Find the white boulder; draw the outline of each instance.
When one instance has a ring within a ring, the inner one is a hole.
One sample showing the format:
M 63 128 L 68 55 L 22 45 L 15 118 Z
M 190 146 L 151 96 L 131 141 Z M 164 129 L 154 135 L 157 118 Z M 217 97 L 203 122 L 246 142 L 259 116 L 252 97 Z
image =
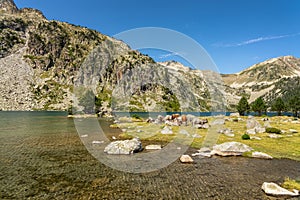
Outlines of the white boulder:
M 140 140 L 138 139 L 140 138 L 134 138 L 131 140 L 115 141 L 110 143 L 109 145 L 105 147 L 104 152 L 108 154 L 112 154 L 119 155 L 123 154 L 127 155 L 132 154 L 136 152 L 142 151 L 142 145 Z
M 292 192 L 286 189 L 281 187 L 278 185 L 274 183 L 272 183 L 264 182 L 262 186 L 262 189 L 266 194 L 276 196 L 291 196 L 293 197 L 298 196 L 300 195 L 298 190 L 295 190 Z
M 212 154 L 223 156 L 241 156 L 243 153 L 248 152 L 253 150 L 252 148 L 244 144 L 237 142 L 226 142 L 219 145 L 215 145 L 213 148 Z
M 192 163 L 195 161 L 188 155 L 183 155 L 180 157 L 180 161 L 183 163 Z
M 298 131 L 294 129 L 289 129 L 289 132 L 294 133 L 298 133 Z
M 273 159 L 273 157 L 265 153 L 259 152 L 253 152 L 252 155 L 253 158 L 270 159 Z

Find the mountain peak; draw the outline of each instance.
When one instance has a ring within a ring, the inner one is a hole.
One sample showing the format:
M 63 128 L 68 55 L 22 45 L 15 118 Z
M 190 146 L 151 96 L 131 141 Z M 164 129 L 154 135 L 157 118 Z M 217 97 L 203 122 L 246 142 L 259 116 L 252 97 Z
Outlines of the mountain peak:
M 18 12 L 18 9 L 16 5 L 13 0 L 0 0 L 0 12 L 8 13 L 9 14 L 13 14 Z

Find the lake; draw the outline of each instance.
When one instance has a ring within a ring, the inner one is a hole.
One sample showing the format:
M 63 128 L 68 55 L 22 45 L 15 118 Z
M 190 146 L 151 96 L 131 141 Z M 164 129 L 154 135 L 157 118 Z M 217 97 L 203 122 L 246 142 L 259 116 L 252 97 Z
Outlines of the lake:
M 119 171 L 109 168 L 90 155 L 81 141 L 76 131 L 73 119 L 67 118 L 67 113 L 63 112 L 0 112 L 0 199 L 161 199 L 269 199 L 260 189 L 264 181 L 270 181 L 280 182 L 287 176 L 294 178 L 299 178 L 300 172 L 300 163 L 286 159 L 264 160 L 244 158 L 224 158 L 216 157 L 209 159 L 195 158 L 195 164 L 181 164 L 178 160 L 165 168 L 152 172 L 140 174 L 132 174 Z M 101 125 L 113 134 L 117 134 L 119 130 L 111 130 L 107 127 L 111 122 L 101 119 Z M 196 149 L 189 149 L 187 153 L 194 153 Z

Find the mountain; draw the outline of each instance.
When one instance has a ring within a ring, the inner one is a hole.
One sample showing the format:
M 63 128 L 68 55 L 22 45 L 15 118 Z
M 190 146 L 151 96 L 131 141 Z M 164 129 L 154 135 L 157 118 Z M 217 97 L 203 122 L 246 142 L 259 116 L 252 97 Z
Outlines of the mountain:
M 94 112 L 108 113 L 115 111 L 223 111 L 226 105 L 228 110 L 235 110 L 235 106 L 243 94 L 248 97 L 251 102 L 261 95 L 267 102 L 271 102 L 278 96 L 287 96 L 299 88 L 300 62 L 298 58 L 287 56 L 272 59 L 255 65 L 237 74 L 222 75 L 209 71 L 194 70 L 174 61 L 157 63 L 150 57 L 130 48 L 127 44 L 93 30 L 83 27 L 57 21 L 49 21 L 39 10 L 27 8 L 18 9 L 12 0 L 0 0 L 0 7 L 0 110 L 67 110 L 72 107 L 73 111 Z
M 0 85 L 0 110 L 66 110 L 72 106 L 79 110 L 91 110 L 87 100 L 88 96 L 95 96 L 97 110 L 103 112 L 109 112 L 113 110 L 126 111 L 157 111 L 161 110 L 172 111 L 184 110 L 188 111 L 197 110 L 208 111 L 213 103 L 209 102 L 209 89 L 200 71 L 192 70 L 185 67 L 177 68 L 178 62 L 172 65 L 155 63 L 153 59 L 134 50 L 124 43 L 96 31 L 62 22 L 47 20 L 41 12 L 35 9 L 24 8 L 19 10 L 12 0 L 2 0 L 0 6 L 0 72 L 1 76 Z
M 285 97 L 291 91 L 295 90 L 300 89 L 300 59 L 292 56 L 284 56 L 282 57 L 274 58 L 254 65 L 243 71 L 236 74 L 222 75 L 226 89 L 228 104 L 232 106 L 237 104 L 237 103 L 243 94 L 249 98 L 249 102 L 253 102 L 257 98 L 261 96 L 268 102 L 272 102 L 275 98 L 280 97 Z

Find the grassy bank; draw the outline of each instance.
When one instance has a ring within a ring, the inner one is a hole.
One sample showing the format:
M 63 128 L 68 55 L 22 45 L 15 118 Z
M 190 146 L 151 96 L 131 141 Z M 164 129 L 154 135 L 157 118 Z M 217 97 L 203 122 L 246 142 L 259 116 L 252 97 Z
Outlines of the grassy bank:
M 247 117 L 241 117 L 242 121 L 234 121 L 233 118 L 228 117 L 223 128 L 230 128 L 234 132 L 234 137 L 230 137 L 223 134 L 217 134 L 218 139 L 216 143 L 220 143 L 232 141 L 240 142 L 250 146 L 256 151 L 264 152 L 276 158 L 287 158 L 300 161 L 300 124 L 293 122 L 293 118 L 289 117 L 273 117 L 269 118 L 271 127 L 280 129 L 283 133 L 277 135 L 281 138 L 270 138 L 268 133 L 261 133 L 253 135 L 250 135 L 251 140 L 243 140 L 242 135 L 246 133 L 246 125 Z M 153 141 L 164 144 L 174 140 L 184 141 L 194 148 L 201 148 L 208 132 L 206 129 L 199 129 L 183 126 L 179 127 L 175 126 L 171 127 L 173 134 L 161 134 L 161 130 L 166 126 L 164 124 L 156 125 L 158 124 L 147 123 L 136 119 L 134 122 L 121 122 L 113 126 L 120 128 L 123 132 L 120 136 L 120 138 L 126 138 L 139 137 L 141 140 L 149 142 Z M 254 117 L 261 125 L 265 125 L 261 117 Z M 298 133 L 290 133 L 290 129 L 298 130 Z M 182 133 L 189 132 L 190 137 L 188 137 Z M 261 140 L 253 139 L 253 136 L 261 138 Z M 205 117 L 211 122 L 214 119 Z

